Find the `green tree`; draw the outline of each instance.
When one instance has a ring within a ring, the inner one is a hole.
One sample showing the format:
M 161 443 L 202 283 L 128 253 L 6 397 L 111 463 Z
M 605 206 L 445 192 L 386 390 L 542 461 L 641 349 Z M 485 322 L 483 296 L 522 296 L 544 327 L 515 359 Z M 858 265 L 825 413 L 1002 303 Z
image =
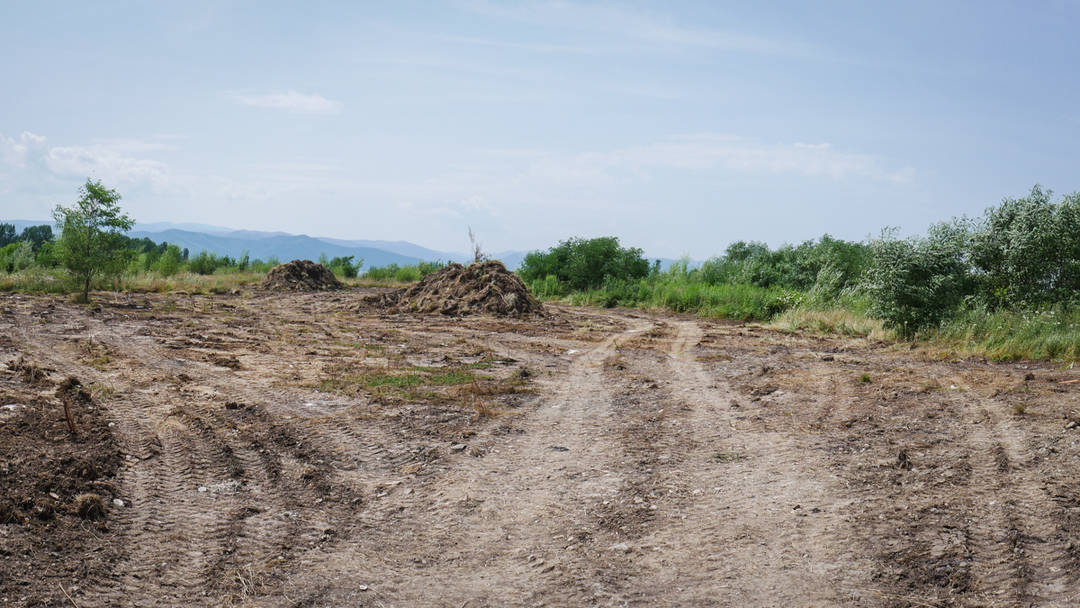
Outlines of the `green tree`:
M 53 240 L 53 232 L 51 226 L 47 225 L 38 225 L 36 226 L 29 226 L 24 229 L 19 237 L 19 241 L 25 241 L 31 243 L 32 248 L 35 253 L 39 251 L 42 245 Z
M 101 182 L 88 180 L 80 189 L 80 199 L 71 207 L 57 206 L 54 211 L 54 218 L 61 233 L 56 252 L 59 260 L 82 291 L 78 301 L 88 302 L 91 283 L 96 276 L 107 276 L 122 272 L 131 254 L 124 233 L 133 227 L 134 221 L 122 212 L 117 203 L 121 197 L 115 190 L 107 189 Z
M 4 247 L 16 241 L 16 230 L 14 225 L 9 223 L 0 223 L 0 247 Z
M 180 249 L 177 245 L 169 244 L 156 263 L 154 268 L 165 277 L 169 277 L 177 273 L 183 263 L 182 254 Z
M 642 255 L 642 250 L 637 248 L 622 248 L 617 237 L 601 237 L 592 239 L 572 238 L 562 242 L 545 252 L 533 252 L 525 256 L 518 274 L 527 282 L 543 280 L 548 276 L 554 276 L 562 283 L 573 289 L 580 290 L 600 287 L 607 279 L 632 280 L 646 277 L 650 270 L 649 262 Z

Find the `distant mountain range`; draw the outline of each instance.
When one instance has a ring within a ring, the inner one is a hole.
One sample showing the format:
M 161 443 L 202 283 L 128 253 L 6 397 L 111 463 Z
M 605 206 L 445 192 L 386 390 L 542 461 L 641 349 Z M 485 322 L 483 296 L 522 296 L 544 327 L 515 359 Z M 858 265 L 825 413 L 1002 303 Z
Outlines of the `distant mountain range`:
M 357 260 L 363 260 L 363 267 L 384 266 L 391 264 L 410 265 L 423 261 L 470 262 L 472 257 L 461 253 L 438 251 L 405 241 L 351 240 L 296 235 L 284 232 L 269 232 L 233 229 L 205 224 L 157 222 L 153 223 L 140 223 L 128 235 L 134 238 L 148 238 L 155 242 L 167 242 L 189 250 L 192 255 L 202 251 L 238 258 L 246 252 L 251 258 L 267 260 L 272 257 L 282 261 L 297 259 L 317 260 L 323 254 L 330 258 L 352 256 Z M 502 261 L 508 268 L 517 269 L 527 252 L 508 251 L 492 257 Z M 20 232 L 27 226 L 46 224 L 53 225 L 52 221 L 8 220 Z
M 363 268 L 393 264 L 411 265 L 421 261 L 435 261 L 469 263 L 473 257 L 462 253 L 433 250 L 407 241 L 351 240 L 290 234 L 285 232 L 269 232 L 234 229 L 204 224 L 155 222 L 138 224 L 128 235 L 134 238 L 148 238 L 155 242 L 165 241 L 187 249 L 193 255 L 204 250 L 219 255 L 238 257 L 246 253 L 253 259 L 267 260 L 272 257 L 284 262 L 296 259 L 317 260 L 323 254 L 330 258 L 352 256 L 357 260 L 363 260 Z M 511 270 L 518 269 L 528 251 L 510 251 L 492 254 L 490 258 L 502 261 Z M 55 223 L 48 220 L 0 220 L 0 223 L 13 223 L 18 233 L 28 226 Z M 661 257 L 661 267 L 665 269 L 677 260 Z M 701 262 L 691 261 L 691 267 L 697 267 Z

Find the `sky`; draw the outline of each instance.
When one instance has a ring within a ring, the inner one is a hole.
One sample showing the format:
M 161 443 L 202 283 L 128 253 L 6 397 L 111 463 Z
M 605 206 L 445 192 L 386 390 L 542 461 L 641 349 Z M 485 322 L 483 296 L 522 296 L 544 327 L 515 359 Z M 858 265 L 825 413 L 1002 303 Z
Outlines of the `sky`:
M 440 2 L 56 2 L 0 2 L 0 152 L 0 219 L 45 219 L 57 204 L 72 204 L 88 177 L 120 191 L 122 207 L 139 222 L 190 222 L 341 238 L 403 240 L 448 251 L 467 251 L 470 226 L 487 251 L 543 249 L 569 237 L 615 236 L 653 256 L 711 258 L 737 239 L 792 244 L 823 235 L 862 241 L 889 225 L 916 235 L 938 220 L 974 215 L 1039 183 L 1061 195 L 1080 190 L 1080 35 L 1080 2 L 510 2 L 471 0 Z

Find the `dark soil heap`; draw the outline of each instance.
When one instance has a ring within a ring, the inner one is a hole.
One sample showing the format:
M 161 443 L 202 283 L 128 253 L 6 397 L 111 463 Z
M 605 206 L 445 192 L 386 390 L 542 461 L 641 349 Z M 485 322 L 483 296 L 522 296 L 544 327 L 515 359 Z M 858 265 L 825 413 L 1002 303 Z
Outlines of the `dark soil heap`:
M 261 285 L 264 289 L 280 291 L 319 291 L 339 289 L 344 288 L 344 284 L 326 267 L 308 260 L 295 260 L 276 266 L 268 273 Z
M 399 312 L 439 313 L 452 316 L 486 313 L 500 315 L 518 316 L 529 314 L 542 313 L 542 307 L 518 276 L 508 271 L 502 263 L 497 261 L 489 261 L 465 266 L 455 263 L 450 264 L 410 287 L 374 297 L 370 301 Z

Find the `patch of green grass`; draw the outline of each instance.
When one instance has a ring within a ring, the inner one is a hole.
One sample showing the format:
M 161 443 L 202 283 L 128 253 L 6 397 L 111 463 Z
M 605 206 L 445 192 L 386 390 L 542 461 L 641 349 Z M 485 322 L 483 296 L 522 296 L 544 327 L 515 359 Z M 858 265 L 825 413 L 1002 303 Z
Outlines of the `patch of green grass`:
M 442 386 L 454 386 L 464 384 L 473 381 L 474 377 L 472 374 L 464 371 L 453 371 L 443 374 L 433 375 L 428 378 L 430 384 Z
M 406 374 L 398 375 L 389 374 L 385 375 L 369 375 L 363 377 L 362 384 L 367 387 L 373 387 L 389 386 L 402 388 L 407 387 L 419 386 L 426 383 L 424 381 L 424 376 L 417 374 Z
M 859 378 L 859 382 L 864 383 L 869 383 L 873 380 L 872 379 L 869 373 L 863 373 Z

